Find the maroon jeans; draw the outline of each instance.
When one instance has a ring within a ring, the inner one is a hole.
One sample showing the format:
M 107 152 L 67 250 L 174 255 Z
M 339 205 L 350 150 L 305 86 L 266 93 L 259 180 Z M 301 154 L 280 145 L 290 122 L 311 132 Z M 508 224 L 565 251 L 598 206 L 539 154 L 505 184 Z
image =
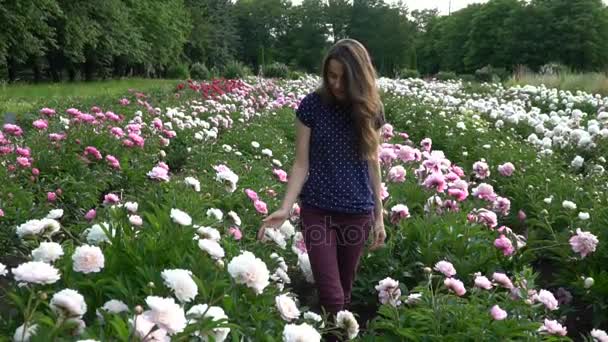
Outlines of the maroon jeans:
M 326 311 L 334 315 L 339 311 L 350 307 L 351 300 L 351 291 L 362 252 L 369 235 L 374 219 L 373 209 L 368 213 L 360 214 L 340 213 L 309 206 L 302 204 L 300 213 L 301 221 L 301 228 L 308 253 L 314 278 L 318 291 L 320 304 Z

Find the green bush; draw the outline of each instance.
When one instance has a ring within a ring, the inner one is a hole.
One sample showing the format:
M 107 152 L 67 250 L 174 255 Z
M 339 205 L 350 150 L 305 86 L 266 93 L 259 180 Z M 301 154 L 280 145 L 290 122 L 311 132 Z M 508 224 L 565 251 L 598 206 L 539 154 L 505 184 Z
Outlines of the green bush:
M 448 71 L 441 71 L 437 73 L 436 78 L 443 81 L 450 80 L 454 80 L 458 78 L 456 74 L 454 72 Z
M 478 81 L 483 82 L 490 82 L 494 83 L 499 82 L 508 78 L 511 74 L 504 68 L 496 68 L 490 65 L 487 65 L 475 71 L 475 77 Z
M 188 79 L 190 76 L 189 72 L 188 67 L 186 64 L 182 63 L 178 63 L 171 65 L 167 70 L 167 75 L 166 73 L 167 78 L 174 79 Z
M 211 72 L 209 70 L 204 63 L 200 63 L 199 62 L 192 64 L 190 68 L 190 74 L 193 79 L 200 80 L 207 80 L 212 78 Z
M 420 77 L 420 73 L 415 69 L 411 69 L 405 68 L 398 71 L 398 77 L 401 78 L 418 78 Z
M 272 78 L 288 78 L 290 71 L 287 65 L 284 64 L 279 62 L 274 62 L 274 63 L 267 65 L 263 66 L 263 74 L 265 77 Z
M 475 76 L 471 74 L 463 74 L 459 76 L 460 78 L 463 82 L 475 82 L 476 80 Z
M 288 77 L 291 80 L 296 80 L 305 76 L 305 73 L 297 71 L 290 71 Z
M 251 69 L 243 63 L 239 61 L 232 61 L 227 63 L 223 70 L 223 75 L 225 78 L 232 79 L 242 78 L 248 76 L 252 74 Z

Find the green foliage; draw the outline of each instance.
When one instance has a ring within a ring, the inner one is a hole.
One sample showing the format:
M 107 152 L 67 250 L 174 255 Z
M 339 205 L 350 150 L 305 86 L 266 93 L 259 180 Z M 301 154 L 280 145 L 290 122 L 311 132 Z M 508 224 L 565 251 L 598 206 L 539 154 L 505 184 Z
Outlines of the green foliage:
M 192 64 L 190 68 L 190 74 L 193 79 L 198 80 L 208 80 L 212 78 L 211 76 L 211 72 L 210 71 L 205 64 L 197 62 L 197 63 Z
M 166 74 L 168 79 L 188 79 L 190 76 L 190 71 L 188 70 L 188 66 L 184 63 L 176 63 L 171 65 L 170 65 L 167 70 Z
M 274 78 L 288 78 L 290 71 L 286 64 L 275 62 L 274 63 L 267 65 L 263 67 L 263 73 L 265 77 Z
M 436 78 L 443 81 L 450 80 L 454 80 L 458 78 L 458 77 L 456 74 L 456 73 L 449 71 L 439 71 L 441 72 L 437 73 Z
M 252 74 L 250 68 L 243 63 L 239 61 L 232 61 L 227 63 L 222 72 L 222 76 L 229 79 L 233 79 L 242 78 L 248 76 Z
M 401 78 L 419 78 L 420 76 L 420 72 L 419 74 L 418 70 L 413 69 L 409 69 L 405 68 L 406 69 L 402 69 L 398 72 L 398 76 Z

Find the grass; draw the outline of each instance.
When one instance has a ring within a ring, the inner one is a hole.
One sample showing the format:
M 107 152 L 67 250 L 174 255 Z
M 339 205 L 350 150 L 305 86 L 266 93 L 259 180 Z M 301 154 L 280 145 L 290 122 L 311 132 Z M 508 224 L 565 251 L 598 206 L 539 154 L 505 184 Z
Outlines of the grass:
M 608 96 L 608 74 L 599 72 L 578 73 L 566 72 L 554 75 L 546 75 L 527 72 L 523 72 L 512 76 L 507 82 L 507 86 L 522 85 L 531 85 L 538 86 L 543 84 L 549 88 L 555 88 L 573 91 L 581 90 L 593 94 L 599 94 L 604 96 Z
M 88 82 L 58 83 L 32 84 L 15 84 L 7 85 L 0 82 L 0 114 L 7 112 L 24 113 L 32 110 L 36 110 L 47 101 L 55 100 L 61 98 L 74 98 L 83 99 L 97 97 L 101 97 L 116 98 L 122 95 L 126 95 L 129 89 L 134 89 L 140 91 L 148 91 L 154 89 L 169 89 L 175 87 L 179 80 L 131 78 L 133 79 Z

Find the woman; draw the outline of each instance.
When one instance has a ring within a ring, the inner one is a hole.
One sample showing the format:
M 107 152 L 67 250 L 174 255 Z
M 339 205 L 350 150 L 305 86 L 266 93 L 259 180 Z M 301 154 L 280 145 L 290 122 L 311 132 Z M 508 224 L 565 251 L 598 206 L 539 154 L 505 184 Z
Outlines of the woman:
M 322 67 L 322 85 L 303 99 L 296 111 L 296 157 L 290 175 L 286 194 L 280 208 L 264 219 L 258 234 L 259 239 L 263 238 L 265 229 L 280 227 L 289 216 L 293 205 L 299 197 L 300 201 L 301 228 L 319 295 L 319 303 L 328 312 L 334 314 L 341 310 L 349 308 L 352 286 L 361 254 L 370 232 L 374 238 L 370 250 L 381 248 L 386 237 L 382 212 L 380 167 L 377 153 L 380 142 L 380 129 L 384 123 L 384 114 L 376 83 L 376 73 L 365 47 L 354 39 L 344 39 L 337 42 L 328 52 L 324 59 Z

